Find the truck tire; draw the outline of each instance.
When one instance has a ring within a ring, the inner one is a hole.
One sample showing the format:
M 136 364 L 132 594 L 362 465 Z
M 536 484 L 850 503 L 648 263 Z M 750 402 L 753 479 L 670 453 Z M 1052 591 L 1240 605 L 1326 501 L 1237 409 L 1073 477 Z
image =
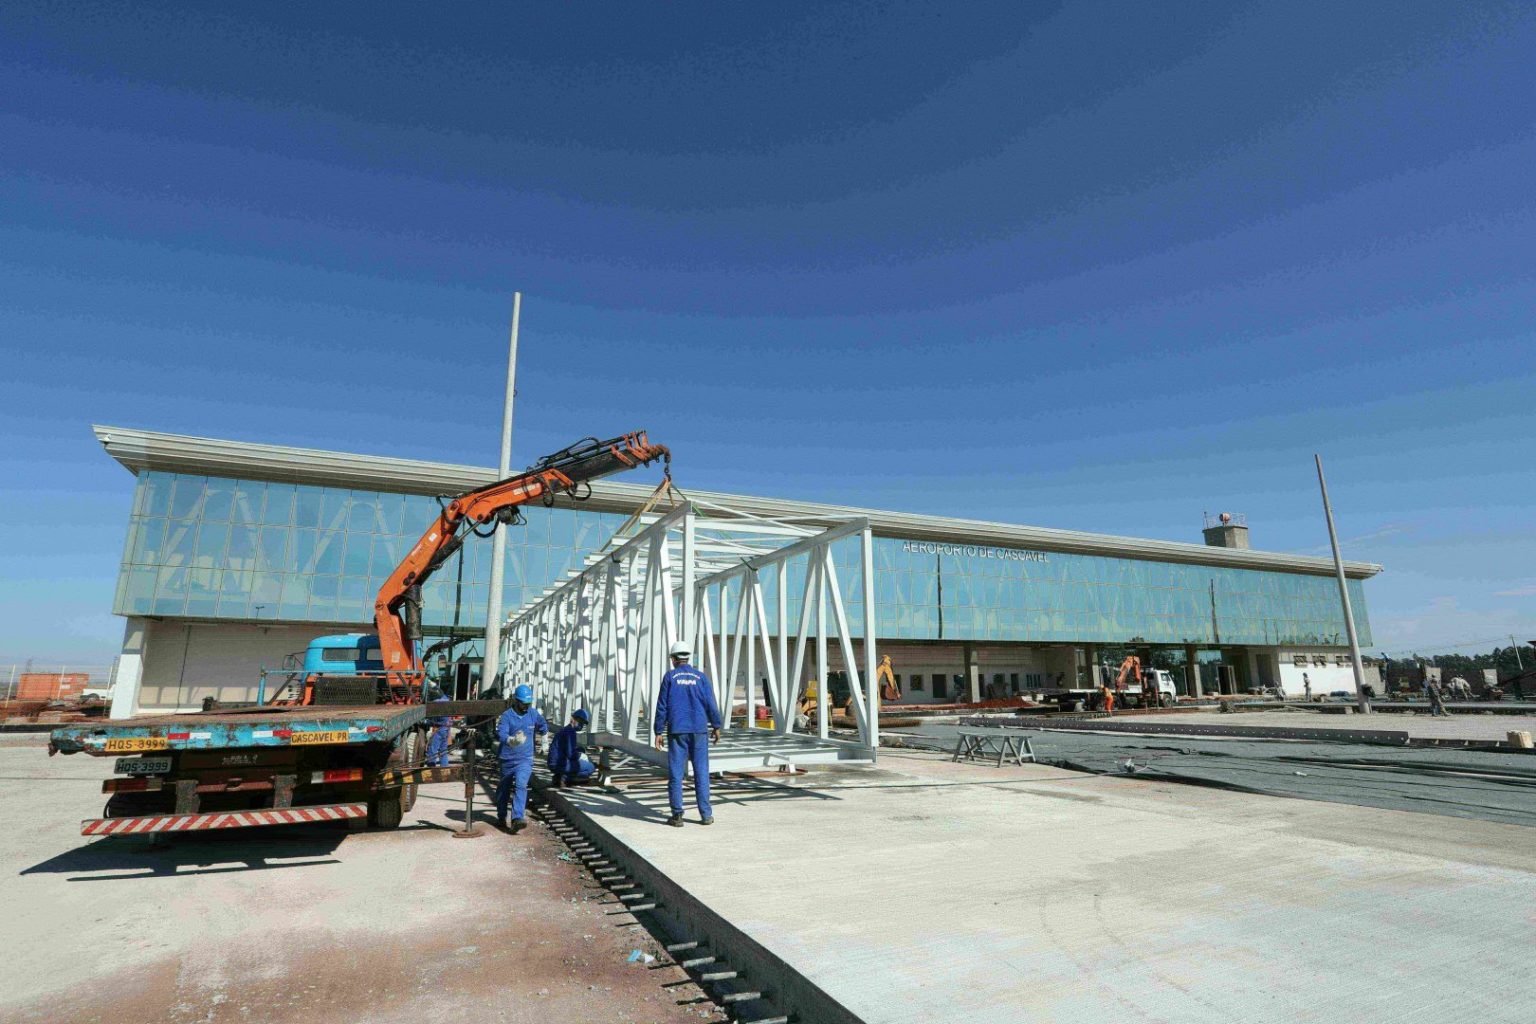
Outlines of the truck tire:
M 414 805 L 417 795 L 417 785 L 413 783 L 404 786 L 379 792 L 368 801 L 368 819 L 370 826 L 386 829 L 397 829 Z M 416 764 L 417 752 L 420 748 L 418 733 L 413 730 L 401 736 L 392 749 L 386 764 L 386 768 L 402 768 Z
M 1161 693 L 1159 699 L 1159 706 L 1166 708 L 1176 706 L 1177 702 L 1177 698 L 1173 694 Z

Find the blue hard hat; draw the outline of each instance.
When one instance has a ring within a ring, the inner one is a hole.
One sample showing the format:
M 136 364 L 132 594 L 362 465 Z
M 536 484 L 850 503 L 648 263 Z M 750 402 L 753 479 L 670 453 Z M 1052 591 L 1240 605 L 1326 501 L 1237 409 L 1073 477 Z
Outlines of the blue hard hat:
M 584 724 L 590 723 L 590 715 L 585 709 L 579 708 L 573 712 L 571 717 Z
M 527 684 L 521 684 L 516 687 L 513 694 L 514 699 L 520 702 L 531 704 L 534 698 L 534 693 L 532 687 Z

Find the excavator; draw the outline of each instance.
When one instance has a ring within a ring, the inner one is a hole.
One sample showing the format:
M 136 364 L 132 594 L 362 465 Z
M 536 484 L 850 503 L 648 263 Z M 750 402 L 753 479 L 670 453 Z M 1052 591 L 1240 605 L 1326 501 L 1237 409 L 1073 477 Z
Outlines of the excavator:
M 421 652 L 422 585 L 472 536 L 489 537 L 498 526 L 522 522 L 520 507 L 538 500 L 549 506 L 559 494 L 569 494 L 578 501 L 590 495 L 590 481 L 663 460 L 665 480 L 670 480 L 671 451 L 663 445 L 652 444 L 641 430 L 603 441 L 591 436 L 545 457 L 521 473 L 450 498 L 440 498 L 441 511 L 379 589 L 374 605 L 375 636 L 364 636 L 351 646 L 370 657 L 347 674 L 309 674 L 297 704 L 417 703 L 423 700 L 426 662 Z

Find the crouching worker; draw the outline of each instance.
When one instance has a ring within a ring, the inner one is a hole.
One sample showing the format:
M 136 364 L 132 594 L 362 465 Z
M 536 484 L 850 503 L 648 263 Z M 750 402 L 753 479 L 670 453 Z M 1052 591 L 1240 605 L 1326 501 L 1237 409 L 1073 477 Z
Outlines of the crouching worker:
M 577 709 L 572 715 L 569 723 L 556 733 L 551 743 L 546 763 L 552 774 L 554 785 L 571 785 L 589 780 L 596 770 L 591 760 L 585 755 L 580 734 L 587 726 L 591 718 L 585 709 Z
M 497 721 L 497 736 L 499 743 L 500 782 L 497 793 L 498 823 L 503 830 L 508 829 L 509 799 L 511 806 L 510 830 L 515 833 L 526 828 L 525 815 L 528 787 L 532 772 L 536 740 L 549 732 L 548 725 L 542 714 L 532 704 L 534 695 L 531 687 L 525 684 L 516 687 L 511 706 Z
M 431 767 L 447 767 L 449 763 L 451 720 L 448 716 L 436 716 L 428 719 L 431 730 L 426 756 L 426 766 Z M 440 690 L 434 687 L 429 691 L 429 699 L 431 703 L 447 702 L 449 698 Z

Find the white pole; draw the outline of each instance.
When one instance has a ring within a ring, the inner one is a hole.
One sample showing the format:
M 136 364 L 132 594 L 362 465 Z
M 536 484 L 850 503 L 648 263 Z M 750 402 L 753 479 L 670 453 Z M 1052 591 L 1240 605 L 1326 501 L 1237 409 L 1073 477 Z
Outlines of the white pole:
M 502 599 L 507 525 L 503 525 L 496 530 L 492 540 L 493 546 L 482 670 L 482 688 L 494 683 L 499 666 L 501 638 Z M 510 474 L 515 378 L 519 330 L 521 293 L 515 291 L 510 333 L 509 354 L 498 473 L 498 479 L 506 479 Z
M 1340 594 L 1342 608 L 1351 654 L 1353 673 L 1357 689 L 1357 708 L 1362 713 L 1370 713 L 1370 706 L 1365 695 L 1365 684 L 1363 668 L 1348 590 L 1346 578 L 1320 455 L 1315 454 L 1315 460 Z
M 1514 635 L 1510 635 L 1511 644 L 1516 655 L 1518 671 L 1524 672 L 1523 661 L 1519 645 L 1517 643 Z M 14 666 L 13 671 L 14 674 Z

